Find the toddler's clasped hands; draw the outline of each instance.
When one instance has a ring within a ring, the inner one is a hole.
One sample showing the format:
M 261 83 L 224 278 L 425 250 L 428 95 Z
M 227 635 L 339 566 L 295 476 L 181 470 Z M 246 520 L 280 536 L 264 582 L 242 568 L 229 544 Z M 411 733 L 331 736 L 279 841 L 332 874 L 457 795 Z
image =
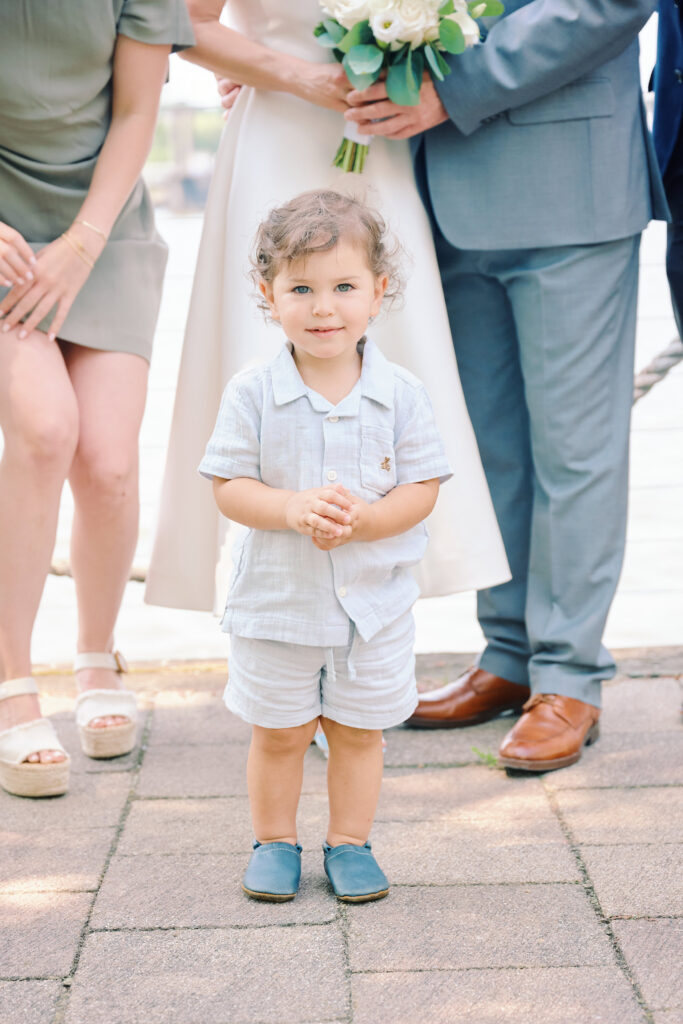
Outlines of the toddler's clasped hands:
M 311 536 L 313 544 L 321 550 L 327 551 L 346 543 L 353 539 L 360 539 L 358 532 L 363 520 L 364 512 L 369 506 L 366 502 L 354 495 L 340 483 L 333 486 L 310 489 L 293 493 L 286 503 L 285 516 L 288 527 L 301 534 Z

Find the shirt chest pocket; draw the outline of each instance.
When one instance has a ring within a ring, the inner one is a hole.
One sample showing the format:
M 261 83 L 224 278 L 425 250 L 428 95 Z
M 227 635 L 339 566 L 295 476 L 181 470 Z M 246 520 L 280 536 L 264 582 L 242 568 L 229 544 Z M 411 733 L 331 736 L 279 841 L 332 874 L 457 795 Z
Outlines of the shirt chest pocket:
M 361 426 L 361 443 L 360 474 L 362 486 L 376 494 L 385 495 L 396 486 L 396 472 L 393 430 L 384 427 L 372 426 Z

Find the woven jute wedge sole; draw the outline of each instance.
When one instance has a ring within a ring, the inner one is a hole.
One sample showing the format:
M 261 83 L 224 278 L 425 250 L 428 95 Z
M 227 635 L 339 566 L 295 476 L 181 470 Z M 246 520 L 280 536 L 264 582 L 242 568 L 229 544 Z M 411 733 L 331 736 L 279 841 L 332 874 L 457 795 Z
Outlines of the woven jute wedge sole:
M 136 722 L 130 721 L 120 725 L 97 728 L 89 725 L 79 727 L 79 733 L 83 752 L 88 756 L 94 759 L 109 759 L 127 754 L 134 748 L 136 741 Z
M 70 767 L 70 760 L 67 756 L 66 761 L 50 764 L 35 764 L 26 762 L 15 764 L 0 760 L 0 786 L 12 795 L 23 797 L 37 798 L 63 795 L 68 790 Z

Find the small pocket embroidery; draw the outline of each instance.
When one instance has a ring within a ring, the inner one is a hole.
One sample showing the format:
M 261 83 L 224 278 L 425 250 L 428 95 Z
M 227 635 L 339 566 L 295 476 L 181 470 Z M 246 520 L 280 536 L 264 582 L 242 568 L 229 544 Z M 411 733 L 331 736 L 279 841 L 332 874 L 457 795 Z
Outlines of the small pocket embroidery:
M 361 463 L 360 468 L 361 482 L 363 487 L 381 495 L 388 493 L 396 484 L 396 475 L 393 431 L 389 428 L 370 426 L 361 426 Z

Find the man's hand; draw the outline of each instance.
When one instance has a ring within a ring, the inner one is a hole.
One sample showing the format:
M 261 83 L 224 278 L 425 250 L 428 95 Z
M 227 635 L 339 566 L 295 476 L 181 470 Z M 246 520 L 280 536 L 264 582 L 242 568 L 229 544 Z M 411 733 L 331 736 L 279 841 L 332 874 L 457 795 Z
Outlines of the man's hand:
M 380 135 L 392 139 L 406 139 L 423 132 L 447 120 L 448 114 L 435 88 L 429 73 L 425 72 L 420 91 L 420 105 L 404 107 L 394 104 L 388 98 L 384 81 L 379 81 L 363 91 L 354 90 L 348 93 L 346 99 L 351 109 L 345 113 L 346 119 L 354 122 L 361 133 L 369 135 Z
M 347 491 L 340 484 L 333 487 L 321 487 L 293 493 L 287 501 L 285 508 L 285 518 L 287 527 L 301 534 L 315 538 L 336 539 L 351 536 L 351 511 L 352 503 Z

